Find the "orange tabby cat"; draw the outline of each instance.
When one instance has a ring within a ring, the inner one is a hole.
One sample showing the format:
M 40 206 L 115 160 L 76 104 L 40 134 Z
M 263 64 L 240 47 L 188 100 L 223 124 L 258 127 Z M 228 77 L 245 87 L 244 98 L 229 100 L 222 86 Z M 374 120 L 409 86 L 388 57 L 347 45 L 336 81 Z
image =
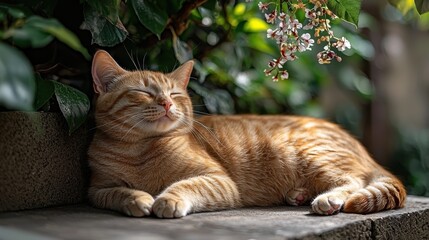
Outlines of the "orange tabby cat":
M 92 174 L 89 192 L 90 201 L 96 207 L 116 210 L 135 217 L 147 216 L 152 213 L 161 218 L 178 218 L 193 212 L 210 211 L 248 206 L 301 205 L 311 201 L 313 213 L 329 215 L 339 212 L 366 213 L 404 207 L 406 193 L 400 181 L 377 164 L 357 141 L 336 125 L 322 120 L 305 117 L 287 116 L 210 116 L 194 119 L 192 105 L 186 89 L 193 66 L 193 61 L 187 62 L 171 73 L 166 74 L 149 71 L 125 71 L 104 51 L 98 51 L 94 57 L 92 70 L 95 91 L 98 95 L 96 106 L 96 116 L 97 130 L 89 150 L 89 158 Z

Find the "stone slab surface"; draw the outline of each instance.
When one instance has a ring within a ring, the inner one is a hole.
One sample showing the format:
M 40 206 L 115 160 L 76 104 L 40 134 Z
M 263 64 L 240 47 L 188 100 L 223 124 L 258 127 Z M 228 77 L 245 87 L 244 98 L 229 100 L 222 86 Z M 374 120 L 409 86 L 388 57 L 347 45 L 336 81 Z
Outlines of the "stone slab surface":
M 193 214 L 180 219 L 132 218 L 110 211 L 95 209 L 87 205 L 78 205 L 4 213 L 0 213 L 0 239 L 38 239 L 119 239 L 123 240 L 146 239 L 166 240 L 171 239 L 295 239 L 429 239 L 429 198 L 409 196 L 406 208 L 365 215 L 340 213 L 333 216 L 318 216 L 309 214 L 309 206 L 297 207 L 248 208 L 215 212 Z

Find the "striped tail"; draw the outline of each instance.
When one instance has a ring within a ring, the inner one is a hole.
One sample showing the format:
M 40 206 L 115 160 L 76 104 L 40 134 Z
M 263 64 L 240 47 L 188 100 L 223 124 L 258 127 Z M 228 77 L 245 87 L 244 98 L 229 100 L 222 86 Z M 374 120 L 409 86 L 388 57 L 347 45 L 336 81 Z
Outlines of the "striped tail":
M 360 214 L 376 212 L 384 210 L 400 208 L 404 207 L 406 196 L 406 191 L 404 187 L 400 181 L 394 177 L 386 176 L 380 176 L 382 177 L 375 178 L 369 185 L 364 188 L 360 189 L 356 192 L 351 194 L 347 199 L 344 205 L 343 211 L 351 213 L 362 213 Z

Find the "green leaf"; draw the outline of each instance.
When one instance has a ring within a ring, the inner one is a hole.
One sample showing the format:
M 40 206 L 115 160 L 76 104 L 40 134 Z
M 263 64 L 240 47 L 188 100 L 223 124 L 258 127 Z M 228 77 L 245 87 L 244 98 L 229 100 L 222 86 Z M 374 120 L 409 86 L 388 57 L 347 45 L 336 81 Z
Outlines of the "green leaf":
M 7 45 L 0 43 L 0 104 L 10 109 L 17 110 L 33 110 L 33 104 L 35 92 L 35 82 L 33 74 L 33 70 L 30 63 L 24 55 L 19 51 Z
M 33 26 L 30 24 L 25 24 L 21 27 L 23 28 L 14 29 L 8 32 L 9 36 L 10 34 L 12 39 L 13 43 L 22 48 L 29 47 L 36 48 L 43 47 L 50 43 L 54 38 L 52 35 L 38 28 Z
M 102 16 L 107 18 L 112 24 L 116 24 L 116 23 L 119 19 L 119 9 L 121 1 L 122 0 L 87 0 L 86 2 L 93 10 L 98 12 Z
M 177 60 L 182 64 L 189 60 L 193 59 L 193 55 L 192 48 L 186 43 L 180 40 L 172 30 L 173 40 L 172 38 L 173 43 L 173 47 L 175 54 Z
M 82 29 L 89 30 L 92 36 L 92 43 L 95 43 L 101 46 L 111 47 L 119 43 L 123 42 L 128 34 L 127 30 L 125 28 L 120 20 L 117 21 L 116 24 L 111 23 L 108 19 L 101 14 L 94 10 L 87 4 L 84 8 L 84 22 L 81 27 Z
M 148 29 L 159 37 L 164 30 L 167 24 L 168 16 L 165 10 L 158 5 L 160 1 L 148 0 L 131 0 L 132 6 L 140 22 Z
M 90 56 L 87 51 L 82 45 L 80 41 L 75 34 L 66 28 L 56 19 L 51 19 L 43 18 L 39 16 L 32 16 L 27 19 L 25 24 L 40 30 L 41 31 L 48 33 L 55 37 L 60 41 L 64 43 L 73 49 L 83 54 L 85 58 L 90 59 Z
M 55 95 L 61 111 L 66 120 L 69 127 L 69 135 L 77 129 L 85 122 L 90 105 L 88 97 L 80 91 L 76 89 L 58 82 L 52 81 L 54 88 Z
M 412 0 L 388 0 L 388 2 L 396 8 L 404 15 L 405 15 L 410 11 L 414 11 L 415 7 L 414 1 Z
M 414 0 L 416 8 L 419 13 L 419 14 L 423 14 L 429 12 L 429 1 L 425 0 Z
M 54 93 L 54 86 L 52 82 L 52 81 L 45 80 L 40 77 L 41 76 L 36 76 L 36 94 L 34 104 L 34 110 L 38 110 L 50 100 Z
M 341 19 L 348 22 L 352 24 L 356 27 L 358 26 L 359 16 L 361 4 L 361 0 L 328 0 L 328 1 L 327 5 L 330 10 Z
M 32 15 L 32 14 L 31 10 L 24 6 L 18 5 L 12 5 L 4 3 L 0 3 L 0 10 L 6 13 L 13 18 L 16 19 L 24 18 L 24 17 Z
M 202 97 L 206 107 L 211 113 L 232 114 L 235 112 L 234 107 L 234 102 L 230 94 L 226 90 L 220 89 L 209 89 L 199 84 L 194 82 L 190 82 L 189 87 Z

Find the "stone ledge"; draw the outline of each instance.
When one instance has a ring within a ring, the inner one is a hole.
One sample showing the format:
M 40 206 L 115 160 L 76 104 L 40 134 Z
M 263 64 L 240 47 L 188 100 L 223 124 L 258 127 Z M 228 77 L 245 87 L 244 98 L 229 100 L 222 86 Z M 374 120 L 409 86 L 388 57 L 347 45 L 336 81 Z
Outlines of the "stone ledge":
M 84 125 L 71 135 L 68 132 L 68 127 L 65 119 L 61 113 L 37 112 L 0 112 L 0 212 L 39 208 L 58 205 L 82 203 L 86 197 L 88 172 L 86 157 L 88 138 L 87 130 Z
M 429 239 L 429 198 L 409 196 L 406 208 L 366 215 L 350 214 L 341 213 L 333 216 L 317 216 L 309 214 L 309 207 L 294 207 L 252 208 L 240 209 L 216 212 L 193 214 L 181 219 L 168 220 L 151 218 L 131 218 L 109 211 L 95 209 L 85 205 L 79 205 L 4 213 L 0 213 L 0 239 L 157 239 L 161 240 L 168 239 Z

